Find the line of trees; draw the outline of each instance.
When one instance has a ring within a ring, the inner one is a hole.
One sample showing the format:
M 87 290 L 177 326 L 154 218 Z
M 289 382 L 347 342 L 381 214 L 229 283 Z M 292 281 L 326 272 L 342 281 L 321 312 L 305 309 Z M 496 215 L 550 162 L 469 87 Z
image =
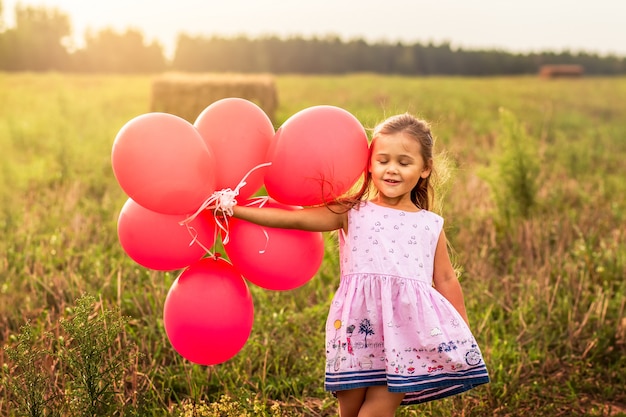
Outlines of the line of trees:
M 118 73 L 148 73 L 166 70 L 200 72 L 250 72 L 332 74 L 358 72 L 410 75 L 443 75 L 476 76 L 533 74 L 544 64 L 578 64 L 583 66 L 587 75 L 626 75 L 626 58 L 617 56 L 601 56 L 592 53 L 552 52 L 516 54 L 500 50 L 477 50 L 455 49 L 448 43 L 434 44 L 368 43 L 363 40 L 342 41 L 338 36 L 319 37 L 306 39 L 301 37 L 282 38 L 271 36 L 253 39 L 244 36 L 234 37 L 194 37 L 183 34 L 178 35 L 174 58 L 170 62 L 165 58 L 163 47 L 158 42 L 146 43 L 142 32 L 131 29 L 121 33 L 109 29 L 85 33 L 85 47 L 74 48 L 66 42 L 72 36 L 70 18 L 58 9 L 17 5 L 15 9 L 15 26 L 7 29 L 3 25 L 2 4 L 0 0 L 0 71 L 56 71 Z
M 167 66 L 162 46 L 157 43 L 146 44 L 142 33 L 136 30 L 128 30 L 124 33 L 118 33 L 109 28 L 95 33 L 89 32 L 85 33 L 85 44 L 83 48 L 74 50 L 67 42 L 71 35 L 71 24 L 68 16 L 56 9 L 23 6 L 18 3 L 15 9 L 15 27 L 6 29 L 0 23 L 0 71 L 57 71 L 138 73 L 163 71 Z M 2 16 L 2 4 L 0 0 L 0 19 Z
M 383 43 L 369 44 L 362 40 L 344 41 L 337 37 L 305 39 L 298 37 L 283 39 L 276 37 L 250 39 L 245 37 L 227 38 L 216 36 L 208 38 L 183 35 L 178 36 L 176 52 L 172 65 L 174 69 L 188 71 L 228 71 L 290 73 L 334 73 L 367 72 L 408 75 L 443 75 L 476 76 L 533 74 L 544 64 L 581 64 L 587 74 L 614 75 L 626 73 L 626 61 L 619 57 L 601 57 L 596 54 L 583 53 L 573 54 L 569 52 L 555 53 L 514 54 L 497 50 L 475 50 L 453 49 L 449 43 L 433 44 L 421 44 Z

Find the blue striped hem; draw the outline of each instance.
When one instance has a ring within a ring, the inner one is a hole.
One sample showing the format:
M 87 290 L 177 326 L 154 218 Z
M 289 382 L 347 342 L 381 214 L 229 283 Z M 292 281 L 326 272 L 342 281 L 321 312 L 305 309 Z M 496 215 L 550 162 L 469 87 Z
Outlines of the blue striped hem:
M 402 392 L 407 393 L 401 404 L 405 405 L 422 403 L 462 393 L 482 384 L 486 384 L 490 382 L 486 367 L 483 364 L 466 370 L 453 373 L 443 373 L 432 375 L 406 376 L 407 375 L 388 374 L 383 370 L 378 370 L 332 373 L 326 373 L 325 390 L 330 391 L 336 391 L 373 386 L 388 386 L 389 392 Z
M 416 392 L 410 392 L 406 394 L 401 404 L 404 405 L 409 405 L 425 403 L 431 401 L 440 399 L 459 394 L 470 390 L 480 385 L 489 383 L 489 378 L 487 377 L 473 379 L 472 381 L 464 381 L 464 383 L 460 385 L 446 386 L 448 387 L 443 386 L 422 391 Z
M 370 386 L 387 385 L 387 375 L 385 370 L 371 370 L 367 371 L 363 370 L 352 372 L 326 373 L 325 384 L 325 389 L 328 391 L 339 391 L 348 389 L 365 387 Z
M 413 388 L 417 385 L 423 389 L 434 388 L 442 385 L 443 382 L 446 385 L 463 383 L 463 381 L 481 377 L 487 375 L 486 367 L 484 365 L 452 373 L 438 373 L 431 375 L 425 375 L 411 376 L 392 374 L 387 374 L 388 385 L 392 391 L 399 392 L 406 392 L 403 387 Z

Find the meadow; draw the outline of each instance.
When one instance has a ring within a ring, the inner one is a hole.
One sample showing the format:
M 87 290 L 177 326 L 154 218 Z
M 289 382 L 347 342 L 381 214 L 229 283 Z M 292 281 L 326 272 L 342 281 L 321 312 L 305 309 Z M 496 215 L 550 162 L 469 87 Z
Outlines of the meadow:
M 626 218 L 626 78 L 541 79 L 534 77 L 496 78 L 418 78 L 357 74 L 342 76 L 276 76 L 279 104 L 273 125 L 277 128 L 291 115 L 310 106 L 327 103 L 351 111 L 368 129 L 386 116 L 407 110 L 431 121 L 446 180 L 437 190 L 441 205 L 436 208 L 446 219 L 446 229 L 464 290 L 469 317 L 493 381 L 458 397 L 401 409 L 398 416 L 626 416 L 626 234 L 624 226 Z M 0 347 L 0 416 L 104 415 L 147 416 L 336 416 L 336 400 L 323 390 L 324 319 L 339 277 L 334 236 L 326 236 L 326 254 L 320 270 L 305 286 L 288 292 L 267 291 L 250 284 L 255 306 L 255 322 L 249 341 L 235 358 L 216 366 L 193 365 L 172 349 L 163 328 L 163 303 L 170 286 L 180 271 L 156 272 L 137 265 L 121 250 L 115 224 L 126 197 L 114 177 L 110 159 L 112 142 L 120 128 L 131 118 L 149 111 L 152 76 L 100 76 L 0 73 Z

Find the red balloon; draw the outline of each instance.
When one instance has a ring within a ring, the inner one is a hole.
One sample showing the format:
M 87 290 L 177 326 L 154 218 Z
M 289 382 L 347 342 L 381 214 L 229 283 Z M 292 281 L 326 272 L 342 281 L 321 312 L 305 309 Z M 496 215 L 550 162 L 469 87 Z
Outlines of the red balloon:
M 268 149 L 275 132 L 271 121 L 264 111 L 253 102 L 240 98 L 225 98 L 212 103 L 199 115 L 194 124 L 208 145 L 214 151 L 216 170 L 216 189 L 220 190 L 229 188 L 234 190 L 245 177 L 246 185 L 240 188 L 237 200 L 242 202 L 260 189 L 263 183 L 264 168 L 256 169 L 246 177 L 249 171 L 261 164 L 267 162 L 266 158 Z
M 215 243 L 216 235 L 216 224 L 212 214 L 207 211 L 201 212 L 189 225 L 190 230 L 179 222 L 186 220 L 186 215 L 171 215 L 154 212 L 141 206 L 129 198 L 124 205 L 119 215 L 117 229 L 119 241 L 125 252 L 136 262 L 145 267 L 156 270 L 172 270 L 184 268 L 197 261 L 207 253 L 205 248 L 209 248 Z
M 265 186 L 269 195 L 277 201 L 291 205 L 316 205 L 331 201 L 347 192 L 366 171 L 368 155 L 368 142 L 365 130 L 361 124 L 350 112 L 337 107 L 324 105 L 307 108 L 291 116 L 277 131 L 268 152 L 268 157 L 272 164 L 267 170 L 265 176 Z
M 117 180 L 128 196 L 142 206 L 154 211 L 166 214 L 185 214 L 195 212 L 215 190 L 215 172 L 214 155 L 193 125 L 178 116 L 165 113 L 148 113 L 134 118 L 125 124 L 116 136 L 112 150 L 112 166 Z
M 245 281 L 234 267 L 225 260 L 213 257 L 204 258 L 183 271 L 173 283 L 167 295 L 164 306 L 164 324 L 167 336 L 175 350 L 182 356 L 192 362 L 203 365 L 215 365 L 226 361 L 234 356 L 242 349 L 249 337 L 253 325 L 254 307 L 250 291 Z
M 229 222 L 229 239 L 224 248 L 232 263 L 247 280 L 263 288 L 271 290 L 288 290 L 297 288 L 308 282 L 317 272 L 323 260 L 324 254 L 324 243 L 322 233 L 304 231 L 292 229 L 283 229 L 263 227 L 243 220 L 232 218 Z M 275 207 L 291 210 L 302 209 L 271 201 L 265 207 Z

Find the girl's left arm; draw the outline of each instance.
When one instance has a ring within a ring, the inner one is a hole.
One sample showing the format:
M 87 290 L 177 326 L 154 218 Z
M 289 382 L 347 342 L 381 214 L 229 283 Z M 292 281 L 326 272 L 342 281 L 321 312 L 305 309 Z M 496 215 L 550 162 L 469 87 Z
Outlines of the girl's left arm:
M 447 241 L 443 229 L 440 234 L 436 249 L 434 261 L 434 268 L 433 281 L 435 289 L 443 295 L 455 308 L 469 326 L 469 322 L 465 306 L 463 292 L 459 281 L 450 259 L 447 246 Z

